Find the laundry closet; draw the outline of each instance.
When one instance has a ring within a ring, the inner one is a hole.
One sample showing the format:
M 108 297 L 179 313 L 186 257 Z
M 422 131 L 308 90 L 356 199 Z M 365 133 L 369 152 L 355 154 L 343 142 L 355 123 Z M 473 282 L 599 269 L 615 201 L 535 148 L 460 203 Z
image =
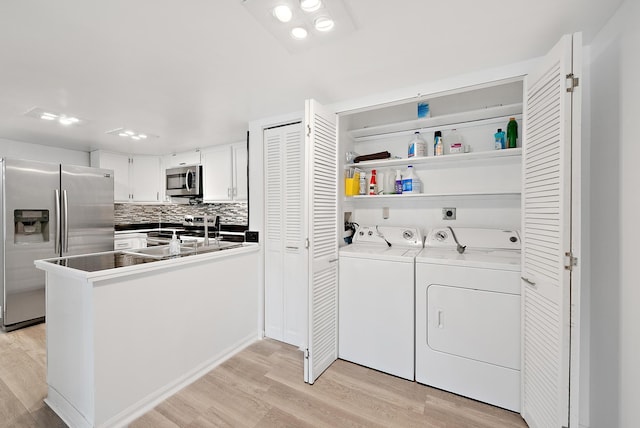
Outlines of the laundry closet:
M 285 327 L 296 329 L 289 341 L 304 350 L 305 380 L 311 384 L 340 356 L 339 333 L 343 319 L 339 314 L 341 288 L 358 281 L 357 276 L 339 282 L 343 261 L 340 254 L 350 237 L 349 225 L 357 223 L 370 238 L 370 244 L 392 244 L 385 234 L 393 234 L 394 246 L 418 235 L 455 250 L 466 245 L 456 239 L 456 228 L 469 243 L 497 242 L 490 250 L 523 252 L 520 258 L 510 253 L 503 265 L 476 262 L 480 267 L 509 272 L 510 287 L 483 288 L 484 296 L 499 292 L 505 295 L 496 312 L 508 307 L 512 327 L 504 337 L 512 344 L 507 360 L 498 353 L 456 348 L 454 341 L 441 336 L 438 344 L 455 358 L 485 358 L 488 363 L 515 371 L 504 377 L 512 390 L 518 389 L 522 397 L 510 405 L 493 400 L 480 383 L 479 393 L 437 386 L 520 412 L 528 423 L 541 426 L 567 425 L 569 418 L 577 419 L 577 405 L 569 407 L 569 382 L 576 393 L 577 369 L 570 378 L 569 366 L 578 367 L 579 331 L 574 312 L 569 311 L 569 300 L 578 301 L 579 275 L 573 269 L 580 233 L 572 233 L 579 207 L 571 165 L 579 165 L 580 90 L 579 85 L 581 36 L 566 35 L 543 59 L 524 69 L 493 71 L 441 82 L 411 96 L 380 96 L 376 102 L 326 108 L 311 99 L 305 103 L 305 119 L 262 124 L 265 164 L 265 335 L 284 341 Z M 385 177 L 404 173 L 410 165 L 422 185 L 419 193 L 356 195 L 352 186 L 355 168 L 370 177 L 373 169 Z M 497 150 L 494 133 L 506 130 L 512 117 L 518 123 L 517 147 Z M 414 332 L 413 364 L 403 377 L 419 380 L 419 343 L 424 332 L 418 325 Z M 408 158 L 408 144 L 417 130 L 426 142 L 426 156 Z M 418 312 L 424 308 L 418 280 L 414 305 L 403 303 L 419 322 L 428 323 Z M 390 157 L 355 163 L 356 156 L 388 151 Z M 447 325 L 449 315 L 435 305 L 435 326 Z M 457 294 L 451 289 L 436 288 L 433 298 L 447 299 Z M 433 156 L 436 132 L 442 136 L 444 148 L 442 156 Z M 287 171 L 296 171 L 296 176 L 304 178 L 288 189 Z M 428 103 L 430 115 L 419 118 L 418 103 Z M 288 224 L 285 217 L 295 215 L 302 220 Z M 436 257 L 421 260 L 433 264 Z M 475 289 L 473 284 L 458 288 Z M 463 293 L 461 302 L 472 294 Z M 463 143 L 452 148 L 450 142 Z

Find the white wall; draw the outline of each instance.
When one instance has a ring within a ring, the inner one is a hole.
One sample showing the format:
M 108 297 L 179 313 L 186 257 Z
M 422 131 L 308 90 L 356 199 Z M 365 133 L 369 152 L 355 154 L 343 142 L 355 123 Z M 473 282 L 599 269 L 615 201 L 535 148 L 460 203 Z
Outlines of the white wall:
M 58 148 L 47 146 L 3 139 L 0 139 L 0 157 L 6 157 L 39 161 L 57 163 L 57 162 L 81 166 L 90 166 L 89 152 Z
M 640 85 L 637 77 L 640 73 L 640 4 L 634 0 L 627 0 L 592 42 L 591 49 L 591 174 L 590 178 L 591 192 L 590 214 L 591 228 L 591 338 L 590 371 L 591 375 L 590 426 L 595 428 L 616 427 L 633 427 L 638 425 L 637 408 L 640 395 L 640 366 L 638 362 L 640 351 L 640 290 L 635 269 L 640 239 L 638 216 L 640 205 L 637 187 L 640 182 L 640 169 L 637 165 L 640 155 L 637 124 L 640 113 Z

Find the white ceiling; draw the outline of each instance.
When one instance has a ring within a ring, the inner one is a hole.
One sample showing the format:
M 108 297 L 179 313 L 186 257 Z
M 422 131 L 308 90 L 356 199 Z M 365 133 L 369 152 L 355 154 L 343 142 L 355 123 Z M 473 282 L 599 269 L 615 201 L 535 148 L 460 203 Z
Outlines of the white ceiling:
M 139 154 L 161 154 L 244 140 L 248 121 L 301 110 L 304 99 L 313 97 L 324 105 L 541 56 L 565 33 L 583 31 L 586 45 L 621 4 L 623 0 L 401 0 L 391 1 L 345 0 L 357 30 L 339 42 L 327 43 L 304 52 L 290 53 L 246 10 L 242 0 L 4 0 L 0 3 L 0 138 L 83 150 L 106 149 Z M 90 121 L 82 127 L 70 128 L 22 115 L 34 106 L 79 116 Z M 161 137 L 134 143 L 104 132 L 123 126 Z

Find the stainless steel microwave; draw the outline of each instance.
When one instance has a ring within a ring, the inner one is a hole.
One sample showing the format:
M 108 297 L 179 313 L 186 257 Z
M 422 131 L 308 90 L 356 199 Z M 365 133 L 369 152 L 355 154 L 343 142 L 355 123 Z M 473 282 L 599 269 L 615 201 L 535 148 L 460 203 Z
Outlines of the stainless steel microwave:
M 166 169 L 166 194 L 169 196 L 202 197 L 202 165 L 189 165 Z

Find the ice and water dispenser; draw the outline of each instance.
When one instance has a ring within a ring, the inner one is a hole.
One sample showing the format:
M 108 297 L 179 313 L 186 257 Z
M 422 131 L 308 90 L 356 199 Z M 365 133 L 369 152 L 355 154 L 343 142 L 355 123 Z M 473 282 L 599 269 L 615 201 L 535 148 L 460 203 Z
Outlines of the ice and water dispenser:
M 36 243 L 49 241 L 49 210 L 14 210 L 14 243 Z

